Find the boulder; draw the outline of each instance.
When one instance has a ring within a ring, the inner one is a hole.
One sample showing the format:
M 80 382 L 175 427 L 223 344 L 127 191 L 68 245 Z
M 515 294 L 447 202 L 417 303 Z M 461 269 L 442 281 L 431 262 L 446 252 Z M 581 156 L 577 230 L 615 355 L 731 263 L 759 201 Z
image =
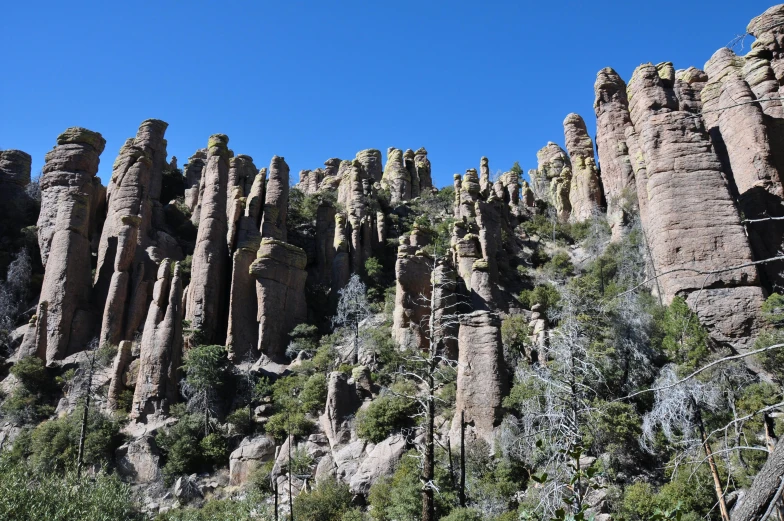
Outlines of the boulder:
M 118 471 L 121 475 L 126 477 L 138 484 L 145 484 L 157 482 L 161 479 L 161 474 L 159 466 L 161 457 L 153 435 L 148 434 L 134 439 L 118 448 L 116 452 L 116 458 Z
M 362 164 L 364 170 L 373 182 L 381 182 L 384 172 L 382 166 L 382 156 L 380 151 L 375 149 L 360 150 L 356 155 L 356 159 Z
M 268 436 L 261 436 L 252 438 L 247 437 L 242 440 L 238 448 L 231 453 L 229 463 L 229 485 L 234 486 L 239 486 L 245 484 L 252 473 L 256 469 L 264 463 L 273 459 L 275 455 L 276 446 L 274 440 Z
M 350 422 L 360 405 L 355 385 L 348 382 L 348 377 L 344 373 L 335 371 L 329 374 L 327 397 L 324 414 L 319 418 L 319 422 L 332 448 L 342 445 L 351 441 L 351 426 Z
M 359 495 L 367 495 L 371 487 L 379 478 L 391 475 L 405 452 L 406 448 L 406 441 L 404 437 L 400 435 L 396 435 L 386 439 L 375 445 L 367 457 L 359 466 L 357 470 L 351 478 L 349 483 L 352 493 Z

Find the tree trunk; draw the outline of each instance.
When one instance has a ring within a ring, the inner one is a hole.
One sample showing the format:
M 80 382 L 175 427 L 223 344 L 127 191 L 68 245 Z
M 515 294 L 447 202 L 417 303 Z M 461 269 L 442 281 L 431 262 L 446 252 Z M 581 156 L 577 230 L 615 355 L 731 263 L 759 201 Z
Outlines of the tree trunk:
M 735 508 L 731 520 L 736 521 L 758 521 L 779 498 L 784 487 L 784 443 L 777 443 L 775 448 L 754 480 L 751 486 Z
M 695 404 L 696 418 L 697 422 L 703 442 L 703 446 L 710 468 L 714 483 L 715 491 L 719 504 L 721 516 L 723 521 L 730 521 L 730 519 L 725 499 L 721 482 L 710 445 L 706 433 L 699 408 Z
M 460 475 L 459 498 L 460 507 L 465 508 L 466 503 L 465 484 L 466 472 L 465 465 L 466 467 L 465 450 L 465 429 L 464 410 L 461 410 L 461 414 L 460 419 L 461 423 L 460 428 Z
M 93 352 L 90 361 L 87 384 L 85 394 L 85 398 L 81 424 L 77 461 L 77 479 L 80 478 L 83 464 L 84 448 L 88 425 L 91 391 L 95 360 L 95 352 Z
M 434 478 L 434 427 L 435 413 L 434 390 L 434 380 L 431 370 L 428 376 L 428 392 L 427 403 L 425 455 L 422 478 L 423 482 L 422 499 L 422 521 L 435 521 L 434 500 L 434 495 L 432 485 Z

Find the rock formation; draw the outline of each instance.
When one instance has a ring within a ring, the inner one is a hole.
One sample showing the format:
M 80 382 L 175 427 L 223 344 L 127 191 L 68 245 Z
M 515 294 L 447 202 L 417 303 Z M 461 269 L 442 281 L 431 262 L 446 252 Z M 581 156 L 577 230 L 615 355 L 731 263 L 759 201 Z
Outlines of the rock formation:
M 96 178 L 100 156 L 105 146 L 105 140 L 97 133 L 83 128 L 71 127 L 57 137 L 57 146 L 47 154 L 41 182 L 41 211 L 38 221 L 38 236 L 42 259 L 46 269 L 39 302 L 47 302 L 48 312 L 38 317 L 39 327 L 46 329 L 45 346 L 37 345 L 31 352 L 45 353 L 48 364 L 72 353 L 84 349 L 87 338 L 72 337 L 72 332 L 81 327 L 79 322 L 92 322 L 89 306 L 91 284 L 90 241 L 88 236 L 96 186 L 100 184 Z
M 195 219 L 193 224 L 198 225 L 198 216 L 200 212 L 200 201 L 203 190 L 202 181 L 207 154 L 207 149 L 199 149 L 189 159 L 185 167 L 184 175 L 185 179 L 185 188 L 184 203 L 192 213 L 192 215 Z
M 459 352 L 455 414 L 452 424 L 452 432 L 451 439 L 458 439 L 462 412 L 465 422 L 471 425 L 477 437 L 484 439 L 492 446 L 494 428 L 499 425 L 502 415 L 501 401 L 508 391 L 509 382 L 506 367 L 504 363 L 500 329 L 501 321 L 497 314 L 486 311 L 477 311 L 461 316 L 459 330 Z
M 176 403 L 179 395 L 178 383 L 182 357 L 182 282 L 179 264 L 175 263 L 172 271 L 172 265 L 167 259 L 159 267 L 152 300 L 145 322 L 141 343 L 138 378 L 136 384 L 130 416 L 135 419 L 142 419 L 151 414 L 165 412 L 170 404 Z
M 548 142 L 548 144 L 537 152 L 538 167 L 532 179 L 542 193 L 548 193 L 547 202 L 555 208 L 558 218 L 562 221 L 568 220 L 571 212 L 570 196 L 572 172 L 569 158 L 562 148 L 553 142 Z
M 602 190 L 593 151 L 593 143 L 588 134 L 584 120 L 578 115 L 573 113 L 568 115 L 564 121 L 564 130 L 566 147 L 568 151 L 572 168 L 572 176 L 569 194 L 569 201 L 571 209 L 570 217 L 573 221 L 580 222 L 598 215 L 602 206 Z
M 614 239 L 622 235 L 622 228 L 628 219 L 628 200 L 631 196 L 630 192 L 634 190 L 634 178 L 626 138 L 626 128 L 631 126 L 626 84 L 612 68 L 606 68 L 599 71 L 594 87 L 595 97 L 594 105 L 597 121 L 596 147 L 601 169 L 601 180 L 607 207 L 607 213 Z
M 204 176 L 205 187 L 200 216 L 198 233 L 193 256 L 186 311 L 186 318 L 190 323 L 192 330 L 198 333 L 201 342 L 221 342 L 221 330 L 225 331 L 225 324 L 221 324 L 228 286 L 227 279 L 229 255 L 226 240 L 228 230 L 226 209 L 229 162 L 228 137 L 221 134 L 210 136 Z
M 431 164 L 427 156 L 427 150 L 423 147 L 415 151 L 415 162 L 416 174 L 419 181 L 419 187 L 420 193 L 424 193 L 429 190 L 433 189 L 431 169 Z
M 411 177 L 403 162 L 403 152 L 396 148 L 390 147 L 387 152 L 387 160 L 381 181 L 382 188 L 388 190 L 390 194 L 390 201 L 393 206 L 411 198 Z

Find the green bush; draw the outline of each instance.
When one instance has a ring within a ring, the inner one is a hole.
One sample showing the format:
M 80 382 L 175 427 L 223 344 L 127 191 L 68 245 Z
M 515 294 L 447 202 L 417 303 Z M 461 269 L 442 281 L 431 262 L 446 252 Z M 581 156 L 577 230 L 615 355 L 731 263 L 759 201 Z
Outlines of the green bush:
M 210 433 L 198 442 L 201 456 L 208 465 L 215 466 L 219 466 L 223 463 L 228 463 L 228 447 L 225 439 L 220 435 L 216 433 Z
M 76 466 L 83 411 L 82 407 L 67 416 L 46 421 L 40 424 L 32 431 L 30 441 L 30 463 L 39 471 L 48 473 L 65 471 Z M 112 460 L 116 449 L 123 442 L 119 430 L 119 424 L 101 413 L 93 409 L 88 415 L 87 430 L 85 438 L 83 462 L 85 466 L 103 467 L 109 465 Z
M 531 290 L 523 290 L 519 296 L 519 300 L 523 307 L 530 310 L 536 304 L 542 305 L 542 313 L 549 318 L 548 312 L 551 314 L 560 301 L 560 295 L 558 291 L 553 285 L 547 284 L 542 284 Z
M 684 299 L 676 296 L 665 312 L 661 326 L 664 336 L 662 340 L 662 348 L 670 360 L 678 364 L 686 371 L 692 371 L 701 365 L 708 355 L 708 335 L 696 316 L 689 308 Z
M 177 476 L 194 472 L 200 469 L 202 462 L 200 454 L 199 442 L 204 433 L 200 418 L 196 415 L 182 413 L 178 408 L 172 408 L 172 412 L 179 416 L 178 422 L 167 429 L 159 432 L 156 437 L 156 443 L 161 450 L 165 458 L 165 464 L 161 470 L 166 482 L 170 484 Z
M 326 376 L 322 373 L 317 373 L 308 378 L 304 385 L 300 397 L 303 411 L 307 413 L 311 413 L 315 414 L 321 411 L 326 404 L 327 394 L 327 381 Z
M 125 484 L 117 477 L 100 472 L 96 476 L 77 480 L 74 472 L 68 472 L 64 476 L 54 473 L 38 473 L 26 463 L 5 458 L 0 458 L 0 519 L 20 521 L 39 521 L 46 520 L 69 521 L 114 521 L 119 520 L 142 521 L 142 516 L 135 512 L 132 491 L 129 485 Z
M 483 518 L 480 512 L 474 509 L 470 508 L 454 508 L 446 517 L 440 518 L 444 521 L 483 521 Z
M 48 386 L 50 381 L 44 362 L 38 358 L 31 355 L 20 360 L 10 369 L 10 373 L 18 379 L 22 387 L 30 391 L 39 391 L 40 389 Z
M 235 432 L 242 435 L 249 435 L 253 430 L 253 423 L 250 412 L 250 408 L 246 406 L 237 409 L 225 417 L 228 424 L 231 424 Z
M 775 327 L 780 327 L 784 326 L 784 295 L 777 293 L 772 293 L 766 300 L 761 309 L 763 320 L 769 325 Z
M 296 438 L 305 436 L 311 433 L 315 426 L 314 422 L 306 417 L 302 412 L 295 412 L 291 413 L 285 411 L 272 414 L 265 425 L 266 432 L 273 436 L 276 440 L 281 441 L 285 440 L 288 434 Z
M 260 491 L 252 491 L 240 499 L 215 499 L 207 501 L 201 508 L 191 508 L 173 509 L 156 517 L 154 521 L 255 521 L 272 519 L 271 507 L 266 502 L 266 498 Z
M 511 315 L 503 320 L 501 328 L 502 343 L 510 353 L 516 356 L 522 355 L 525 351 L 525 347 L 529 342 L 529 338 L 530 332 L 526 318 L 522 315 Z
M 341 521 L 343 515 L 352 508 L 352 495 L 347 484 L 341 483 L 334 479 L 326 479 L 319 482 L 311 492 L 299 494 L 294 500 L 293 504 L 294 518 L 300 521 Z
M 395 432 L 411 424 L 411 416 L 414 410 L 413 403 L 406 397 L 387 394 L 379 397 L 372 401 L 368 407 L 357 414 L 357 436 L 373 443 L 379 443 Z
M 556 278 L 563 279 L 574 275 L 574 266 L 569 255 L 564 252 L 558 252 L 552 256 L 548 262 L 544 266 L 545 271 L 549 273 Z

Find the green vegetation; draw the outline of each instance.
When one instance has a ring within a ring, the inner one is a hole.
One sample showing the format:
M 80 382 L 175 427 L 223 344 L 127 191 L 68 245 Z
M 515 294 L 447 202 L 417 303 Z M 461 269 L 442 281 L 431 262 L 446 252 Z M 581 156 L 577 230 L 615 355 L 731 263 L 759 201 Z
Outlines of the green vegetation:
M 4 416 L 19 424 L 32 424 L 45 418 L 54 413 L 54 408 L 51 404 L 51 394 L 53 390 L 52 381 L 46 369 L 42 360 L 31 356 L 22 359 L 11 368 L 10 372 L 20 383 L 5 400 L 0 408 Z
M 411 417 L 414 411 L 414 405 L 411 399 L 405 396 L 413 396 L 416 392 L 411 385 L 400 383 L 392 386 L 392 393 L 380 396 L 372 402 L 368 408 L 361 411 L 357 414 L 357 432 L 358 436 L 373 443 L 377 443 L 385 439 L 402 428 L 411 425 Z
M 298 495 L 294 501 L 294 518 L 301 521 L 341 521 L 346 513 L 352 510 L 352 495 L 348 486 L 333 479 L 324 479 L 318 483 L 311 492 Z

